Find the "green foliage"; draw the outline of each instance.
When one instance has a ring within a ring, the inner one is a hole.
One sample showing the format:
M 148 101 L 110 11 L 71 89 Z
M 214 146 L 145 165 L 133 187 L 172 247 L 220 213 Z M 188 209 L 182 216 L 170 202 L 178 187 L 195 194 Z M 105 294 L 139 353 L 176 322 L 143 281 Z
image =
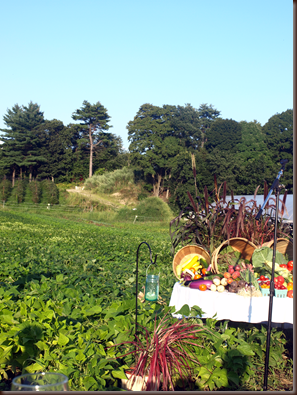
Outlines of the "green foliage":
M 4 178 L 0 184 L 0 196 L 1 202 L 6 201 L 8 201 L 7 200 L 11 193 L 12 188 L 12 184 L 11 181 L 5 178 Z
M 10 200 L 15 203 L 20 203 L 24 202 L 25 194 L 28 181 L 25 179 L 19 179 L 17 180 L 16 181 L 14 187 L 13 187 Z
M 213 122 L 210 129 L 207 134 L 208 138 L 207 139 L 206 147 L 210 152 L 216 148 L 220 151 L 224 151 L 233 152 L 237 144 L 241 142 L 242 137 L 241 130 L 241 125 L 237 122 L 231 119 L 223 119 L 219 118 Z
M 137 225 L 102 226 L 63 219 L 61 215 L 57 217 L 0 211 L 1 246 L 0 257 L 0 362 L 0 390 L 10 390 L 5 383 L 5 377 L 16 372 L 53 371 L 64 373 L 68 376 L 71 391 L 93 391 L 120 390 L 119 378 L 123 377 L 125 369 L 130 366 L 129 356 L 120 360 L 113 346 L 124 341 L 133 341 L 135 326 L 135 262 L 137 246 L 144 240 L 149 241 L 153 254 L 157 254 L 157 264 L 161 271 L 160 294 L 165 305 L 150 302 L 138 303 L 138 324 L 153 332 L 155 316 L 159 322 L 170 309 L 168 305 L 175 280 L 172 270 L 168 227 Z M 194 356 L 201 363 L 194 366 L 193 381 L 186 386 L 185 390 L 230 390 L 235 391 L 262 390 L 267 330 L 262 325 L 242 323 L 221 323 L 213 319 L 202 320 L 194 317 L 199 313 L 199 306 L 194 306 L 191 311 L 188 306 L 190 321 L 205 326 L 204 337 L 200 340 L 204 348 L 197 347 Z M 282 372 L 287 380 L 292 380 L 292 361 L 289 356 L 283 331 L 271 328 L 269 389 L 292 390 L 292 386 L 281 383 L 278 377 Z M 144 285 L 149 254 L 147 250 L 141 250 L 139 256 L 139 290 Z M 182 389 L 177 376 L 174 381 L 176 391 Z M 178 321 L 171 316 L 172 324 Z
M 85 182 L 86 189 L 93 189 L 98 192 L 108 193 L 110 194 L 120 190 L 128 185 L 134 185 L 134 173 L 132 169 L 124 167 L 124 168 L 116 170 L 112 172 L 107 172 L 101 175 L 95 175 L 90 178 L 88 178 Z
M 122 208 L 118 211 L 117 216 L 118 220 L 133 220 L 137 215 L 137 221 L 168 221 L 172 218 L 173 214 L 168 205 L 164 201 L 157 197 L 147 197 L 142 199 L 140 203 L 133 209 L 126 207 Z
M 49 180 L 44 180 L 41 182 L 42 196 L 41 203 L 52 204 L 58 204 L 59 202 L 59 191 L 55 183 Z
M 288 160 L 282 181 L 288 190 L 293 190 L 293 109 L 289 109 L 279 114 L 278 113 L 271 117 L 268 121 L 263 127 L 263 133 L 265 137 L 265 142 L 270 153 L 275 163 L 279 163 L 280 159 L 288 159 Z M 274 172 L 279 171 L 279 166 L 277 166 L 273 169 Z
M 34 203 L 40 203 L 41 197 L 41 187 L 40 182 L 36 180 L 32 180 L 32 181 L 28 183 L 28 187 L 31 193 L 32 201 Z

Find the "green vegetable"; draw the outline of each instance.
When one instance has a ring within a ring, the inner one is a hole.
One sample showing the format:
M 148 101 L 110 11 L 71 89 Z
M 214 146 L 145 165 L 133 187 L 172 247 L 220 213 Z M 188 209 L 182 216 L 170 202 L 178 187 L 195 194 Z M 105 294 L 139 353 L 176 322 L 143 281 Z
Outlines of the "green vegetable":
M 199 261 L 202 266 L 202 267 L 207 269 L 209 265 L 204 258 L 200 258 L 200 260 Z
M 256 272 L 260 272 L 264 270 L 267 271 L 271 276 L 272 270 L 273 250 L 268 247 L 263 247 L 255 250 L 252 256 L 252 262 Z M 285 279 L 289 280 L 291 276 L 290 272 L 286 269 L 279 266 L 281 264 L 287 264 L 285 257 L 280 252 L 276 251 L 275 264 L 275 275 L 282 275 Z

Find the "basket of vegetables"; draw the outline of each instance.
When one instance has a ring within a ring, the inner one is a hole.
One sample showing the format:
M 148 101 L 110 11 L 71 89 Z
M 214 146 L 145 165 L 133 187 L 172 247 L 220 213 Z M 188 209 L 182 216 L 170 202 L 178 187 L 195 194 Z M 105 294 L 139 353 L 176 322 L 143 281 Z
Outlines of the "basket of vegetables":
M 235 265 L 241 260 L 250 262 L 253 254 L 257 246 L 247 239 L 243 238 L 231 238 L 222 243 L 217 249 L 213 252 L 211 260 L 211 271 L 214 273 L 222 273 L 226 272 L 230 264 Z
M 173 261 L 173 271 L 177 279 L 181 280 L 182 276 L 188 275 L 191 279 L 195 279 L 201 278 L 206 271 L 210 268 L 211 261 L 210 256 L 206 250 L 202 247 L 197 245 L 188 245 L 180 249 L 175 255 Z

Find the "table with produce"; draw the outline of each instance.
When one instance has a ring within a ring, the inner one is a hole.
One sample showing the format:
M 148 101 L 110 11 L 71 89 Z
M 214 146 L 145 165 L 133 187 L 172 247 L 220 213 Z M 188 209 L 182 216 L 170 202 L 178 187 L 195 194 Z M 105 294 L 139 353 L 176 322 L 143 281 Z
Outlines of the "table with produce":
M 234 240 L 234 244 L 225 243 L 213 253 L 211 258 L 202 248 L 194 245 L 183 247 L 175 256 L 173 263 L 173 271 L 178 281 L 174 285 L 170 301 L 170 306 L 174 306 L 179 317 L 178 311 L 186 304 L 190 307 L 197 306 L 203 311 L 201 318 L 210 318 L 214 317 L 218 320 L 230 320 L 240 322 L 260 323 L 268 321 L 270 285 L 272 271 L 273 249 L 266 246 L 260 248 L 241 240 Z M 274 279 L 275 291 L 273 299 L 272 322 L 293 324 L 293 261 L 280 252 L 276 250 Z

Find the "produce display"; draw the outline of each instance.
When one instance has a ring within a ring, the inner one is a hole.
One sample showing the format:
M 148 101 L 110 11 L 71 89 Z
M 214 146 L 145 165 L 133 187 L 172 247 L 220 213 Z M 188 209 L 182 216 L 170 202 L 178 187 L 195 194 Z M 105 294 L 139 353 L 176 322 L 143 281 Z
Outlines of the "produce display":
M 251 261 L 245 260 L 241 258 L 241 254 L 229 246 L 222 252 L 220 266 L 221 273 L 215 275 L 211 271 L 211 267 L 203 258 L 198 255 L 192 257 L 176 267 L 176 271 L 182 285 L 201 291 L 224 292 L 235 293 L 240 296 L 247 297 L 261 297 L 268 294 L 262 291 L 270 287 L 272 268 L 272 249 L 268 247 L 263 247 L 255 250 L 252 257 Z M 276 252 L 274 283 L 275 290 L 280 291 L 286 290 L 288 294 L 280 293 L 284 296 L 291 298 L 293 297 L 293 260 L 287 262 L 286 258 L 281 253 Z M 280 295 L 277 292 L 275 296 Z

